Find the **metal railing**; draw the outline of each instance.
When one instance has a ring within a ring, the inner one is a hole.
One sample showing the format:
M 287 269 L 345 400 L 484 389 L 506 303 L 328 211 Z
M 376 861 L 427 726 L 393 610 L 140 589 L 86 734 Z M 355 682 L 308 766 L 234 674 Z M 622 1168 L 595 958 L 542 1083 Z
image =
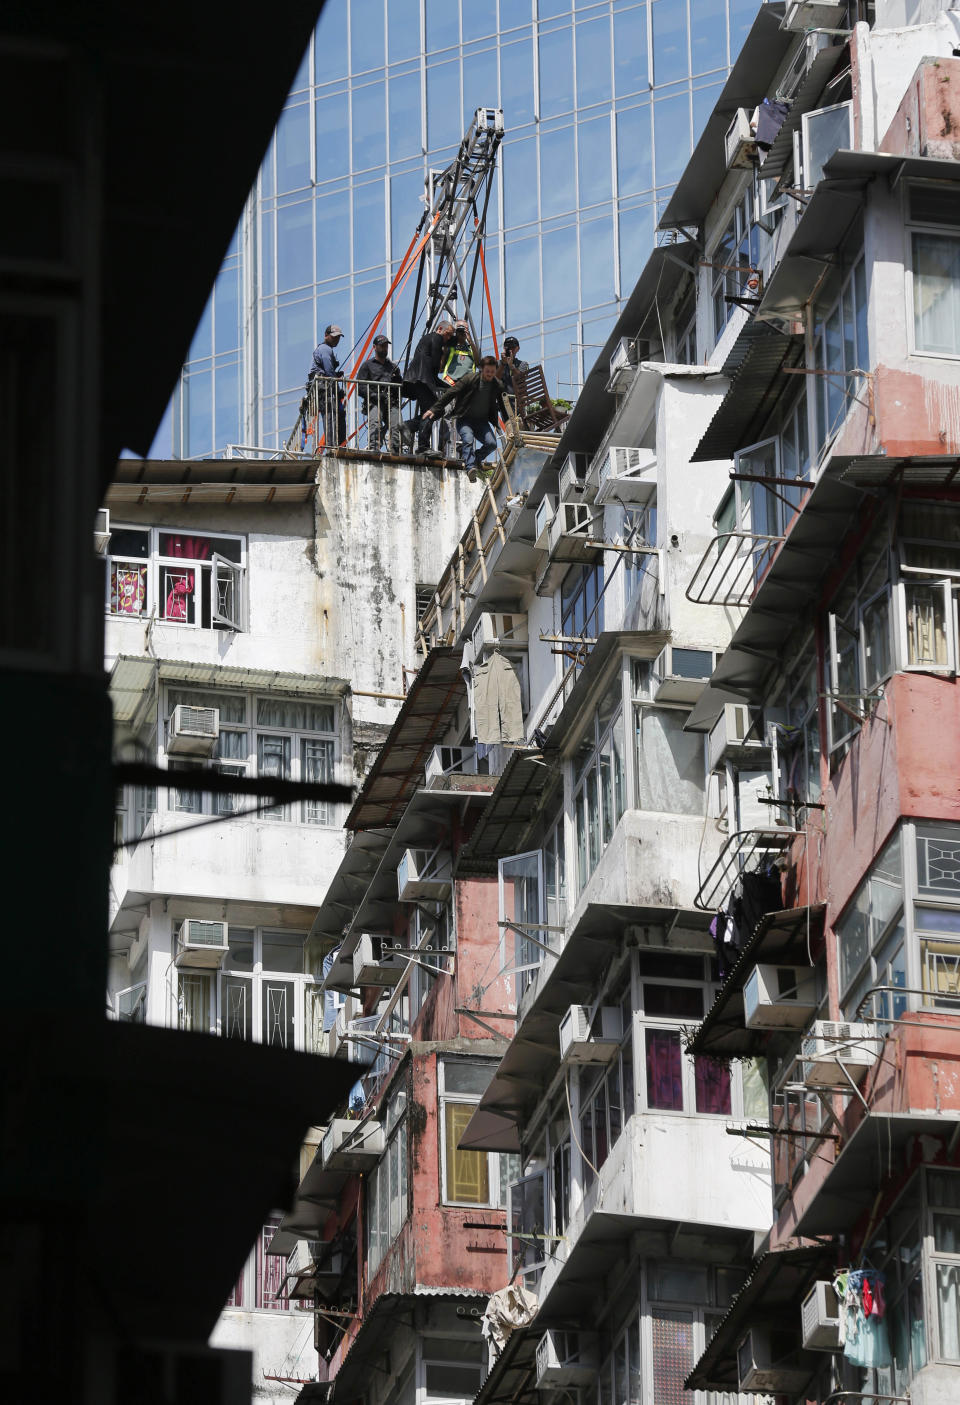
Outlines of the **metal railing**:
M 780 856 L 801 832 L 790 829 L 754 829 L 735 832 L 728 837 L 716 860 L 704 879 L 694 900 L 694 906 L 702 911 L 718 911 L 725 908 L 735 885 L 744 872 L 754 870 Z
M 719 534 L 710 542 L 685 591 L 686 598 L 693 603 L 738 606 L 748 604 L 783 541 L 783 537 L 740 531 L 733 531 Z

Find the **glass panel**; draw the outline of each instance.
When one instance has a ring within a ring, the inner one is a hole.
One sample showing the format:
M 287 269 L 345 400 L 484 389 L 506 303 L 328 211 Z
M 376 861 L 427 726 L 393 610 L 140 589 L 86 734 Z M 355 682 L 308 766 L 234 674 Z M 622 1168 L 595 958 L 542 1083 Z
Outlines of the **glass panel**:
M 262 1042 L 267 1045 L 273 1045 L 292 1050 L 294 1046 L 294 1021 L 295 985 L 291 982 L 264 980 L 262 988 Z
M 577 130 L 579 174 L 580 205 L 583 206 L 609 200 L 611 195 L 611 133 L 609 116 L 579 123 Z M 583 244 L 592 251 L 592 240 Z
M 614 66 L 616 97 L 620 98 L 647 90 L 647 54 L 646 9 L 645 5 L 614 11 Z
M 726 9 L 725 0 L 697 0 L 693 9 L 693 24 L 690 37 L 691 55 L 691 71 L 693 75 L 709 72 L 723 66 L 726 60 Z
M 673 985 L 669 986 L 643 982 L 643 993 L 644 1013 L 648 1016 L 666 1018 L 689 1019 L 698 1021 L 703 1018 L 703 1007 L 704 997 L 702 989 L 694 986 Z
M 425 6 L 426 20 L 426 48 L 428 53 L 456 45 L 460 42 L 459 16 L 459 8 L 454 0 L 426 0 Z
M 605 17 L 576 25 L 577 101 L 579 108 L 603 102 L 609 102 L 611 95 L 611 52 L 609 19 Z
M 570 28 L 563 28 L 547 34 L 541 34 L 539 40 L 539 72 L 540 118 L 544 119 L 570 111 L 573 107 L 573 67 L 572 36 Z
M 653 82 L 658 86 L 668 84 L 684 78 L 689 74 L 687 51 L 687 24 L 686 5 L 678 4 L 676 0 L 653 0 L 652 22 L 653 26 Z
M 944 1359 L 954 1361 L 960 1360 L 960 1265 L 936 1264 L 936 1289 L 940 1354 Z
M 647 1106 L 652 1109 L 683 1111 L 681 1037 L 678 1031 L 647 1028 L 645 1032 Z
M 252 971 L 254 962 L 254 930 L 228 925 L 228 951 L 224 961 L 224 968 L 235 972 Z
M 652 148 L 650 108 L 649 104 L 641 105 L 616 114 L 618 194 L 622 197 L 631 193 L 649 190 L 653 185 L 651 153 Z
M 504 45 L 500 51 L 501 85 L 502 102 L 506 129 L 510 131 L 532 121 L 534 117 L 533 48 L 531 38 L 526 38 L 518 42 Z
M 927 585 L 908 581 L 903 586 L 906 610 L 907 663 L 914 668 L 946 668 L 949 663 L 949 643 L 947 630 L 946 593 L 941 585 Z
M 960 896 L 960 827 L 947 825 L 918 826 L 917 839 L 918 886 L 921 894 Z
M 389 63 L 394 64 L 402 60 L 416 57 L 421 52 L 420 27 L 420 9 L 419 0 L 389 0 L 387 7 L 388 27 Z
M 446 1161 L 446 1200 L 451 1202 L 482 1205 L 489 1203 L 489 1181 L 488 1154 L 484 1152 L 459 1150 L 458 1144 L 474 1111 L 474 1105 L 445 1102 L 444 1107 L 444 1126 Z
M 805 157 L 804 184 L 809 190 L 822 179 L 823 166 L 835 152 L 850 146 L 851 104 L 846 103 L 836 107 L 809 114 L 804 121 L 805 140 L 806 144 Z
M 264 932 L 262 938 L 262 967 L 268 971 L 302 973 L 304 969 L 304 938 L 302 934 L 278 932 Z
M 657 187 L 675 183 L 680 177 L 690 155 L 690 109 L 687 93 L 654 103 L 656 178 Z
M 507 142 L 504 158 L 504 178 L 505 226 L 510 227 L 536 220 L 538 213 L 538 188 L 536 143 L 532 137 L 524 140 Z
M 384 62 L 384 0 L 350 0 L 350 52 L 352 73 L 357 73 L 382 66 Z
M 317 181 L 322 183 L 348 174 L 350 167 L 349 118 L 348 95 L 344 92 L 317 100 L 315 109 Z M 341 230 L 341 239 L 346 231 Z
M 656 1405 L 687 1405 L 688 1396 L 683 1383 L 693 1367 L 694 1355 L 692 1318 L 690 1314 L 658 1310 L 652 1317 L 652 1370 L 656 1386 Z
M 731 1090 L 729 1065 L 717 1060 L 704 1056 L 696 1056 L 694 1060 L 696 1100 L 696 1112 L 706 1114 L 721 1114 L 729 1116 L 731 1112 Z
M 389 84 L 389 125 L 390 159 L 395 161 L 411 156 L 419 155 L 422 149 L 419 74 L 413 73 L 398 77 L 391 77 Z M 412 224 L 414 208 L 412 204 L 409 209 L 403 212 L 406 223 Z M 418 184 L 422 193 L 422 175 L 417 173 Z
M 570 227 L 544 234 L 542 243 L 543 251 L 543 292 L 545 311 L 551 316 L 576 310 L 578 306 L 577 251 L 577 231 L 575 225 Z
M 222 995 L 221 1024 L 221 1032 L 225 1037 L 252 1040 L 252 1012 L 251 1003 L 252 981 L 243 979 L 223 976 L 221 988 Z
M 542 180 L 541 191 L 541 214 L 544 219 L 574 209 L 576 200 L 575 183 L 573 176 L 576 166 L 574 143 L 574 127 L 570 125 L 547 133 L 540 133 L 540 152 Z M 548 304 L 548 316 L 552 312 Z
M 445 1092 L 480 1097 L 487 1090 L 494 1068 L 488 1064 L 482 1064 L 475 1061 L 467 1062 L 453 1062 L 444 1060 L 442 1067 Z
M 429 67 L 427 71 L 427 118 L 428 150 L 433 151 L 460 139 L 462 135 L 460 128 L 460 63 L 455 61 Z
M 276 160 L 277 194 L 306 187 L 310 182 L 310 170 L 309 131 L 310 107 L 303 103 L 295 107 L 286 108 L 281 114 L 276 131 Z

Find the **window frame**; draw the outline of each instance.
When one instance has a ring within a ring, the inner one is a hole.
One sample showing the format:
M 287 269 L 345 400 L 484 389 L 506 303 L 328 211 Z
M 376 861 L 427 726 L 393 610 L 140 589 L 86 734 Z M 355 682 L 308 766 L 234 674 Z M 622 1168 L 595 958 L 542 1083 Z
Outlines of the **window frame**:
M 904 240 L 903 260 L 905 272 L 905 305 L 908 353 L 912 356 L 955 362 L 960 360 L 960 334 L 958 334 L 958 350 L 954 352 L 927 348 L 919 344 L 917 333 L 916 287 L 916 235 L 928 235 L 954 241 L 960 253 L 960 219 L 955 222 L 926 220 L 912 217 L 910 206 L 912 191 L 917 188 L 942 189 L 944 183 L 933 181 L 909 181 L 905 186 L 903 200 Z
M 105 589 L 105 613 L 108 620 L 151 620 L 156 623 L 188 629 L 244 632 L 248 627 L 246 581 L 248 554 L 247 534 L 206 531 L 197 534 L 193 529 L 117 522 L 112 525 L 112 533 L 135 532 L 146 534 L 148 551 L 142 558 L 106 552 Z M 171 616 L 161 612 L 166 606 L 161 583 L 165 572 L 194 573 L 194 587 L 190 594 L 195 603 L 193 607 L 194 619 Z M 143 602 L 140 609 L 131 612 L 113 609 L 111 603 L 114 597 L 113 572 L 118 567 L 135 568 L 143 574 Z M 205 560 L 161 554 L 160 536 L 200 536 L 212 543 L 211 556 Z M 230 611 L 220 610 L 219 584 L 221 577 L 228 582 L 235 603 Z M 239 550 L 240 559 L 237 563 L 216 550 L 216 542 L 233 542 Z M 209 593 L 210 625 L 202 623 L 203 572 L 207 574 L 206 589 Z
M 440 1057 L 437 1062 L 438 1098 L 438 1127 L 440 1146 L 440 1202 L 442 1207 L 454 1209 L 485 1210 L 508 1209 L 510 1182 L 503 1177 L 511 1168 L 506 1158 L 508 1154 L 491 1151 L 478 1151 L 464 1153 L 487 1157 L 486 1169 L 488 1192 L 486 1201 L 454 1199 L 448 1193 L 449 1174 L 447 1148 L 447 1106 L 454 1106 L 475 1109 L 483 1095 L 449 1091 L 446 1087 L 447 1069 L 454 1064 L 488 1069 L 491 1079 L 495 1071 L 495 1064 L 475 1059 Z M 502 1157 L 505 1164 L 501 1166 Z
M 228 939 L 236 931 L 252 934 L 251 970 L 231 968 L 229 952 L 219 970 L 205 971 L 185 967 L 178 969 L 174 1000 L 175 1026 L 224 1038 L 241 1038 L 255 1044 L 263 1044 L 264 1002 L 267 985 L 284 983 L 293 987 L 292 1044 L 272 1040 L 282 1048 L 311 1052 L 310 1011 L 306 992 L 309 987 L 319 990 L 320 984 L 306 968 L 305 956 L 301 960 L 301 971 L 281 971 L 265 966 L 263 960 L 264 940 L 274 936 L 298 938 L 303 949 L 308 933 L 272 926 L 251 926 L 230 922 L 228 926 Z M 228 1018 L 227 983 L 231 980 L 243 983 L 248 993 L 250 1036 L 230 1035 L 226 1027 Z M 184 993 L 187 985 L 195 987 L 206 1005 L 206 1015 L 197 1010 L 197 1025 L 186 1015 Z
M 408 1091 L 405 1083 L 392 1091 L 385 1102 L 382 1114 L 386 1132 L 384 1153 L 367 1176 L 366 1205 L 367 1270 L 370 1277 L 377 1272 L 399 1235 L 410 1214 L 410 1185 L 408 1116 Z M 381 1181 L 384 1177 L 386 1181 L 386 1230 L 382 1235 L 379 1229 Z M 396 1205 L 399 1218 L 393 1227 L 393 1212 Z

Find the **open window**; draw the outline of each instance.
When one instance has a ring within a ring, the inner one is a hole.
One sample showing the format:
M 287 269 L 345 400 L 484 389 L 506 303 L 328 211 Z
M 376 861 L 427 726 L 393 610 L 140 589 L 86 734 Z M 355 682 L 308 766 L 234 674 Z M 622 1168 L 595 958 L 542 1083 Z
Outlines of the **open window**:
M 241 582 L 241 566 L 216 553 L 212 557 L 213 580 L 212 605 L 212 615 L 214 624 L 239 631 L 242 627 L 241 610 L 242 603 Z
M 515 923 L 517 926 L 504 926 L 501 930 L 502 969 L 515 975 L 517 1000 L 523 995 L 543 960 L 544 932 L 539 928 L 543 921 L 544 857 L 542 850 L 533 850 L 499 860 L 499 910 L 501 923 Z
M 796 183 L 799 188 L 810 190 L 822 179 L 824 166 L 838 150 L 849 148 L 852 144 L 852 103 L 848 101 L 804 114 L 800 131 L 795 134 L 795 167 Z
M 896 587 L 896 615 L 899 638 L 899 665 L 905 671 L 921 671 L 952 675 L 956 673 L 956 620 L 951 579 L 939 580 L 901 580 Z

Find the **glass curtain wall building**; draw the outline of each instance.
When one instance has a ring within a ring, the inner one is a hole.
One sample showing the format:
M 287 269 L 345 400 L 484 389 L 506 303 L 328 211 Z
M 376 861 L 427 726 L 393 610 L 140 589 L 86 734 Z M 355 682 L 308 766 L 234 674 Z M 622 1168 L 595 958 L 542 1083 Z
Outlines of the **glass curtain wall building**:
M 174 457 L 221 455 L 230 444 L 278 447 L 292 428 L 314 346 L 331 321 L 345 329 L 339 354 L 360 345 L 423 214 L 424 173 L 450 162 L 477 106 L 502 106 L 506 127 L 489 214 L 486 260 L 498 337 L 507 330 L 519 337 L 523 359 L 545 363 L 550 390 L 571 396 L 633 285 L 653 243 L 656 218 L 684 166 L 760 4 L 756 0 L 359 0 L 327 0 L 189 353 L 168 420 Z M 399 360 L 409 336 L 414 276 L 386 315 L 385 326 Z M 484 308 L 481 341 L 491 350 L 489 320 Z

